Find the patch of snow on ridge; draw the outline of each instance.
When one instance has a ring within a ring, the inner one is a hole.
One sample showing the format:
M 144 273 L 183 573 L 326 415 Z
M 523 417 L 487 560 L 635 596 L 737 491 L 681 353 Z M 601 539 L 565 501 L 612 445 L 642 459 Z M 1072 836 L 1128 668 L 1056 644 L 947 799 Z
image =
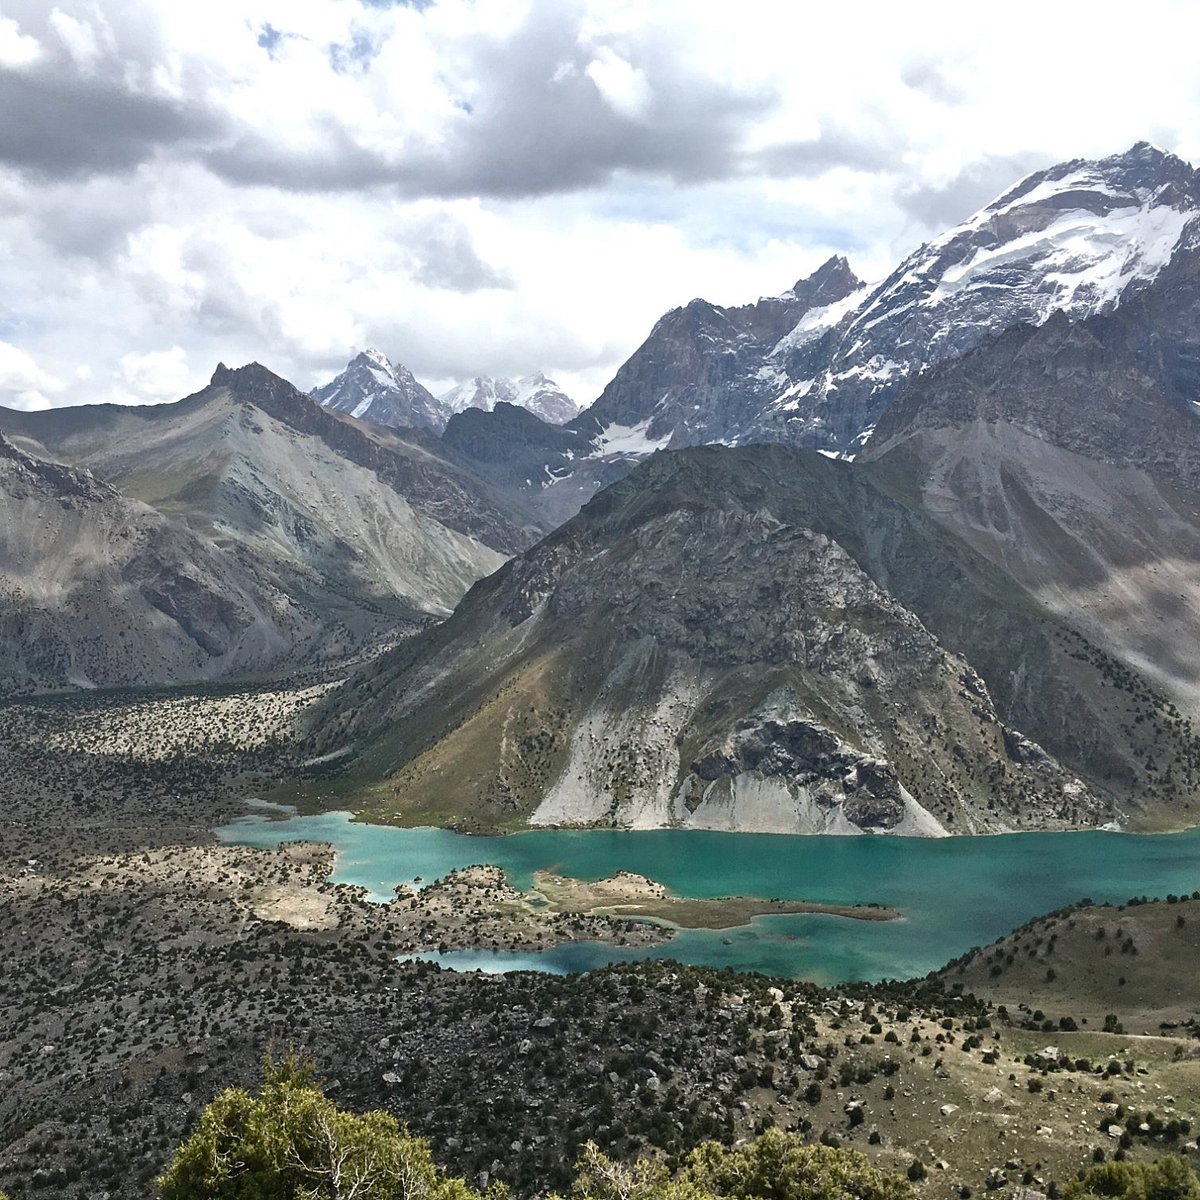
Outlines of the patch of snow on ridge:
M 592 457 L 602 457 L 610 455 L 648 455 L 666 447 L 672 438 L 670 433 L 659 439 L 650 438 L 647 433 L 652 418 L 647 418 L 634 426 L 625 426 L 614 423 L 604 428 L 598 437 Z
M 843 318 L 856 309 L 872 291 L 874 285 L 864 285 L 839 301 L 807 311 L 791 331 L 783 336 L 771 351 L 771 357 L 776 357 L 817 338 L 840 322 Z
M 1085 209 L 1067 210 L 1046 228 L 1029 232 L 994 248 L 979 248 L 964 262 L 947 268 L 925 303 L 932 308 L 965 289 L 979 286 L 976 278 L 1010 262 L 1040 261 L 1048 285 L 1039 319 L 1044 321 L 1059 307 L 1090 314 L 1115 304 L 1131 280 L 1152 280 L 1169 261 L 1192 215 L 1166 206 L 1149 208 L 1129 207 L 1101 215 Z M 994 278 L 987 279 L 986 286 L 995 286 Z

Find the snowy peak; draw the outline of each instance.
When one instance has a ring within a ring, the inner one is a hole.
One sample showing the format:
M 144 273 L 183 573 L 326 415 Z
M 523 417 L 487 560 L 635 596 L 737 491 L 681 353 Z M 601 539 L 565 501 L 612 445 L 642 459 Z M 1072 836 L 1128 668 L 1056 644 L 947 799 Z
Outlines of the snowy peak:
M 579 410 L 576 402 L 563 391 L 556 383 L 540 372 L 512 380 L 515 391 L 513 403 L 530 411 L 551 424 L 563 424 L 576 416 Z
M 1094 161 L 1076 160 L 1030 175 L 963 224 L 925 246 L 900 267 L 878 299 L 923 279 L 933 284 L 923 302 L 935 307 L 965 289 L 1005 290 L 1016 296 L 1024 284 L 1027 292 L 1021 310 L 1022 320 L 1040 323 L 1060 309 L 1073 316 L 1088 316 L 1116 305 L 1128 285 L 1149 283 L 1170 259 L 1184 231 L 1200 209 L 1200 187 L 1196 173 L 1186 162 L 1142 142 L 1124 154 Z
M 344 371 L 328 383 L 313 390 L 312 395 L 322 406 L 374 424 L 400 428 L 427 428 L 439 432 L 444 428 L 446 416 L 432 394 L 420 384 L 407 368 L 390 360 L 378 349 L 370 348 L 361 352 L 350 361 Z
M 1097 160 L 1072 160 L 1029 175 L 969 219 L 913 252 L 890 276 L 846 311 L 831 310 L 821 322 L 806 318 L 776 346 L 771 365 L 782 384 L 753 434 L 852 455 L 910 378 L 943 361 L 959 357 L 992 336 L 1018 325 L 1043 323 L 1058 312 L 1075 321 L 1112 310 L 1130 296 L 1150 287 L 1178 250 L 1194 247 L 1200 227 L 1200 175 L 1185 161 L 1143 142 L 1124 153 Z
M 478 376 L 463 382 L 441 395 L 438 400 L 448 416 L 471 408 L 491 412 L 498 403 L 509 403 L 526 409 L 550 424 L 562 424 L 577 415 L 577 406 L 553 380 L 538 372 L 518 379 Z
M 1088 207 L 1103 208 L 1103 198 L 1144 204 L 1152 200 L 1184 206 L 1194 202 L 1195 171 L 1186 161 L 1147 142 L 1139 142 L 1123 153 L 1096 160 L 1075 159 L 1026 176 L 977 215 L 975 221 L 993 212 L 1009 210 L 1019 202 L 1027 204 L 1034 200 L 1058 197 L 1060 206 L 1067 207 L 1082 199 Z

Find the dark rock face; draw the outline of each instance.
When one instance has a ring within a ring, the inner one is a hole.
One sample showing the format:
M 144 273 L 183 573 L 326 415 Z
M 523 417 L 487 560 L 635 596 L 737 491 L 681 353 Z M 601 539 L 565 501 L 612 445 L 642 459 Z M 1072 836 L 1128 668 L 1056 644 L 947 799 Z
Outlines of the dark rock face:
M 710 784 L 725 778 L 751 774 L 761 778 L 774 778 L 811 791 L 817 804 L 829 810 L 837 806 L 856 829 L 883 831 L 894 829 L 905 817 L 905 804 L 900 783 L 892 764 L 857 752 L 829 730 L 811 721 L 768 719 L 759 723 L 744 721 L 729 742 L 692 762 L 691 769 L 698 779 Z
M 0 431 L 0 459 L 6 463 L 6 485 L 11 495 L 26 497 L 40 496 L 53 497 L 65 507 L 82 507 L 89 503 L 102 503 L 117 497 L 116 491 L 96 479 L 90 471 L 75 469 L 65 465 L 41 460 L 21 450 Z
M 597 401 L 570 426 L 586 431 L 615 426 L 633 427 L 649 421 L 645 432 L 650 439 L 668 440 L 671 448 L 741 438 L 770 393 L 771 381 L 758 375 L 773 347 L 807 312 L 838 302 L 862 286 L 844 258 L 836 257 L 782 295 L 735 308 L 723 308 L 698 299 L 661 317 L 646 341 L 621 368 Z

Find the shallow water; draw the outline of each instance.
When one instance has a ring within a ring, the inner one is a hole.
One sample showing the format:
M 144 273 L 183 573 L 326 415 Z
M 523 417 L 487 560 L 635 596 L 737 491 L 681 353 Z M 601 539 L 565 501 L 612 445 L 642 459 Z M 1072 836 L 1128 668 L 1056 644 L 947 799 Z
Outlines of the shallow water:
M 468 951 L 426 956 L 458 969 L 573 971 L 653 956 L 823 982 L 920 976 L 976 945 L 986 944 L 1032 917 L 1085 897 L 1119 904 L 1133 896 L 1189 893 L 1200 888 L 1200 829 L 1170 835 L 1132 835 L 1099 831 L 932 839 L 729 834 L 679 830 L 629 831 L 535 830 L 505 837 L 472 837 L 436 829 L 402 829 L 353 823 L 344 812 L 276 819 L 257 811 L 218 831 L 223 840 L 264 847 L 297 840 L 330 842 L 339 850 L 333 880 L 365 887 L 374 899 L 387 900 L 396 884 L 436 879 L 456 867 L 491 862 L 504 868 L 515 887 L 529 888 L 534 871 L 547 867 L 583 879 L 598 879 L 624 868 L 660 881 L 682 896 L 746 895 L 843 903 L 876 903 L 901 909 L 903 921 L 869 922 L 822 915 L 793 914 L 759 918 L 750 926 L 724 931 L 684 930 L 663 947 L 631 950 L 581 942 L 541 952 L 510 954 Z

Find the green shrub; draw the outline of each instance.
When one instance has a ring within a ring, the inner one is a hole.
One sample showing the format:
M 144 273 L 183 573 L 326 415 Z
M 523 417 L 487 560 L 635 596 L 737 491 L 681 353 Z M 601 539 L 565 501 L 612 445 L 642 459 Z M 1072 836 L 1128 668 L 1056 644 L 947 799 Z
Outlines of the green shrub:
M 1094 1196 L 1114 1200 L 1200 1200 L 1200 1181 L 1183 1158 L 1169 1155 L 1150 1162 L 1118 1161 L 1092 1167 L 1081 1179 L 1070 1182 L 1064 1190 L 1065 1200 L 1091 1200 Z

